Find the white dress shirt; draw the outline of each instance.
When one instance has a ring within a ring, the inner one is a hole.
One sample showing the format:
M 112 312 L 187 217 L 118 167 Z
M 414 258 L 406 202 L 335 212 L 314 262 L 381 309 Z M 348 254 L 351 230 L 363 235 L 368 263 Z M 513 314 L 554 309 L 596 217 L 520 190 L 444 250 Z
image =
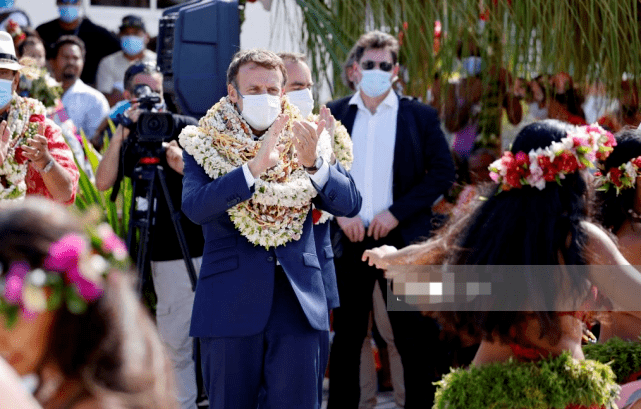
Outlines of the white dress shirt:
M 349 104 L 358 107 L 351 135 L 353 143 L 353 152 L 354 160 L 350 172 L 362 197 L 362 206 L 359 214 L 365 226 L 368 226 L 376 215 L 388 209 L 393 204 L 393 194 L 392 190 L 393 178 L 393 167 L 398 108 L 399 104 L 397 95 L 391 90 L 381 103 L 374 114 L 369 111 L 358 92 L 350 99 Z
M 77 79 L 75 83 L 62 95 L 62 102 L 67 113 L 78 129 L 78 131 L 83 130 L 87 139 L 92 138 L 96 130 L 103 120 L 109 114 L 109 105 L 105 96 L 97 90 L 87 85 L 82 80 Z

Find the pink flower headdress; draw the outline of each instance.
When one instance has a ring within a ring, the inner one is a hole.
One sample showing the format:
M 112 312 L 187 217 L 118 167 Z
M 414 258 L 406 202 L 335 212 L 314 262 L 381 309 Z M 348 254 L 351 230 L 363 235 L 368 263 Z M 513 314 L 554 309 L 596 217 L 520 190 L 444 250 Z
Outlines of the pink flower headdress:
M 606 171 L 600 171 L 595 173 L 596 181 L 598 187 L 597 190 L 607 192 L 613 185 L 616 190 L 616 195 L 618 196 L 622 190 L 636 187 L 636 178 L 641 175 L 641 155 L 617 167 L 613 167 Z
M 595 160 L 604 160 L 609 155 L 616 143 L 613 135 L 596 124 L 578 127 L 568 132 L 566 137 L 557 142 L 553 142 L 549 147 L 536 149 L 526 153 L 521 151 L 515 154 L 509 151 L 504 153 L 502 157 L 494 162 L 489 166 L 490 176 L 494 182 L 501 186 L 499 192 L 529 185 L 535 187 L 540 190 L 544 189 L 547 182 L 555 181 L 559 183 L 566 175 L 582 169 L 593 168 Z
M 41 312 L 56 310 L 64 305 L 71 313 L 80 314 L 86 310 L 88 304 L 102 297 L 105 276 L 114 268 L 124 271 L 129 269 L 129 259 L 126 247 L 122 241 L 107 224 L 101 224 L 86 236 L 76 233 L 70 233 L 51 244 L 41 268 L 32 269 L 26 261 L 13 261 L 6 274 L 0 282 L 0 313 L 4 314 L 7 326 L 13 326 L 20 312 L 27 318 Z

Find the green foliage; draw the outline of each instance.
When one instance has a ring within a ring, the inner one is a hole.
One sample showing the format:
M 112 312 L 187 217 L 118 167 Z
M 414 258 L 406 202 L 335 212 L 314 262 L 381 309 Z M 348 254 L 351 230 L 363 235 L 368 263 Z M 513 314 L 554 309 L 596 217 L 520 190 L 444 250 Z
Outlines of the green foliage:
M 77 194 L 75 204 L 80 211 L 85 212 L 91 209 L 98 209 L 101 215 L 101 219 L 107 221 L 117 235 L 124 239 L 127 233 L 129 220 L 129 212 L 133 188 L 129 178 L 124 178 L 117 199 L 113 203 L 110 199 L 112 189 L 102 192 L 97 189 L 94 183 L 84 171 L 81 166 L 78 166 L 80 176 Z M 87 140 L 83 132 L 81 133 L 85 155 L 95 173 L 100 161 L 100 155 Z M 107 149 L 109 142 L 106 136 L 103 151 Z M 110 120 L 111 129 L 115 130 L 113 124 Z M 79 158 L 75 158 L 77 164 Z
M 617 399 L 620 388 L 615 381 L 613 372 L 609 366 L 595 361 L 577 361 L 566 352 L 559 356 L 535 362 L 523 363 L 511 359 L 506 362 L 486 364 L 478 367 L 473 365 L 468 369 L 454 369 L 437 383 L 438 387 L 436 394 L 434 408 L 464 409 L 525 409 L 534 408 L 539 409 L 556 408 L 563 409 L 572 404 L 589 407 L 593 405 L 611 407 Z
M 613 338 L 602 344 L 589 344 L 584 346 L 583 349 L 586 358 L 594 360 L 603 363 L 609 363 L 619 383 L 624 383 L 630 375 L 641 370 L 641 343 L 623 340 L 619 338 Z

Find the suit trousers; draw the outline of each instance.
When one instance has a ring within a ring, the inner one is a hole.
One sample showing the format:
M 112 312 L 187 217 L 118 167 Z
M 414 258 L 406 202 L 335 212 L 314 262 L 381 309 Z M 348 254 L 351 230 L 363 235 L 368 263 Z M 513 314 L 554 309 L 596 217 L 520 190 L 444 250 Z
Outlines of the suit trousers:
M 361 352 L 368 329 L 369 316 L 372 309 L 372 296 L 375 282 L 378 281 L 386 302 L 388 284 L 383 275 L 383 271 L 369 266 L 360 259 L 365 250 L 387 244 L 400 247 L 403 243 L 391 236 L 380 240 L 367 237 L 363 242 L 351 243 L 347 238 L 343 238 L 343 255 L 336 261 L 337 281 L 340 299 L 340 307 L 334 310 L 333 321 L 334 336 L 330 356 L 330 381 L 328 409 L 355 409 L 359 406 L 360 388 L 359 383 Z M 433 403 L 435 387 L 432 382 L 436 381 L 436 362 L 440 347 L 438 324 L 432 319 L 423 315 L 418 311 L 388 311 L 390 321 L 396 346 L 401 357 L 405 386 L 405 409 L 430 408 Z
M 291 286 L 282 268 L 278 265 L 276 270 L 272 305 L 269 318 L 264 330 L 256 335 L 233 337 L 201 337 L 200 341 L 204 383 L 212 409 L 247 409 L 268 408 L 319 409 L 318 380 L 321 368 L 321 345 L 328 332 L 314 329 L 309 323 Z

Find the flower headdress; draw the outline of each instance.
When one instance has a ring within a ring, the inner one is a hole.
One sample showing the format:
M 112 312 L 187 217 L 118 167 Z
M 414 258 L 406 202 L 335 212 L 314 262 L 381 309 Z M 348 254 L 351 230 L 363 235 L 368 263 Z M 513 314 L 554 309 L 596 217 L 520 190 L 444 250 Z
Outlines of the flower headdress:
M 639 156 L 617 167 L 613 167 L 606 171 L 600 171 L 595 173 L 595 177 L 598 188 L 596 190 L 607 192 L 613 185 L 616 190 L 616 195 L 618 196 L 622 190 L 636 187 L 636 177 L 641 175 L 640 169 L 641 167 L 641 156 Z
M 123 242 L 111 229 L 107 224 L 101 224 L 94 230 L 88 231 L 88 237 L 77 233 L 67 234 L 51 245 L 41 267 L 33 270 L 26 261 L 14 261 L 0 282 L 0 313 L 5 315 L 6 324 L 9 328 L 15 323 L 19 312 L 28 317 L 40 312 L 56 310 L 64 305 L 71 313 L 80 314 L 86 310 L 88 304 L 102 297 L 104 278 L 112 269 L 128 270 L 129 266 L 128 252 Z
M 532 150 L 528 153 L 522 152 L 515 153 L 505 152 L 502 157 L 494 162 L 489 166 L 490 176 L 494 182 L 500 185 L 501 191 L 530 185 L 542 190 L 547 182 L 555 181 L 559 183 L 566 175 L 585 168 L 593 168 L 595 160 L 604 160 L 609 155 L 616 143 L 613 135 L 596 124 L 575 128 L 568 132 L 566 137 L 557 142 L 553 142 L 549 147 Z

